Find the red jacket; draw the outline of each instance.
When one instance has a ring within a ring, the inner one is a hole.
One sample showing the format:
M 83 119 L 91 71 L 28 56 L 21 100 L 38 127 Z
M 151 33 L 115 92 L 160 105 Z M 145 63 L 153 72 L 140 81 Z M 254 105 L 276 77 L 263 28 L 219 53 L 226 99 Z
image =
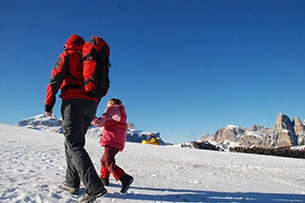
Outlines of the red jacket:
M 59 89 L 61 89 L 61 96 L 62 100 L 73 99 L 85 99 L 89 100 L 98 101 L 97 99 L 87 96 L 89 95 L 84 94 L 80 84 L 81 80 L 82 72 L 77 70 L 81 67 L 81 53 L 84 42 L 83 38 L 77 35 L 72 35 L 67 41 L 65 45 L 65 49 L 59 56 L 52 70 L 50 80 L 48 84 L 45 102 L 45 111 L 50 113 L 55 103 L 56 95 Z M 67 88 L 71 86 L 71 84 L 74 88 Z M 75 87 L 80 86 L 76 89 Z
M 100 142 L 102 146 L 107 146 L 119 149 L 119 150 L 123 150 L 124 146 L 125 146 L 127 129 L 128 128 L 127 123 L 127 117 L 125 109 L 123 105 L 112 105 L 106 109 L 105 113 L 103 113 L 101 117 L 97 118 L 97 116 L 92 122 L 93 125 L 101 127 L 103 126 L 103 133 Z

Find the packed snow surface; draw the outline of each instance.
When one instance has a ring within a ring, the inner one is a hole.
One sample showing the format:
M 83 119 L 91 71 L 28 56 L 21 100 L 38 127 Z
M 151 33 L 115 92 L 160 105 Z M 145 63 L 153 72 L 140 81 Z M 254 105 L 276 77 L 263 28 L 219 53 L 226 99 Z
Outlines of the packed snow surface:
M 137 202 L 235 202 L 239 203 L 243 202 L 256 203 L 268 202 L 283 203 L 291 202 L 296 203 L 305 202 L 305 159 L 299 159 L 227 152 L 200 150 L 175 146 L 165 146 L 147 145 L 127 142 L 125 149 L 117 155 L 117 164 L 136 179 L 125 196 L 120 194 L 120 183 L 111 178 L 111 184 L 107 187 L 108 193 L 105 197 L 97 199 L 96 203 Z M 65 171 L 65 161 L 63 148 L 64 136 L 60 134 L 0 124 L 0 203 L 17 202 L 58 203 L 75 202 L 85 194 L 85 190 L 81 184 L 81 195 L 71 195 L 58 187 L 64 179 Z M 100 167 L 99 160 L 104 150 L 99 144 L 98 138 L 88 137 L 86 143 L 86 148 L 94 163 L 98 172 Z

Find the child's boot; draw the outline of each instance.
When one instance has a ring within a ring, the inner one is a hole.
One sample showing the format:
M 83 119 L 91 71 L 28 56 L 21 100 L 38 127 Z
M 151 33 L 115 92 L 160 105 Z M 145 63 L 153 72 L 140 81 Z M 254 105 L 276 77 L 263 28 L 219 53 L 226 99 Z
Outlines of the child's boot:
M 120 179 L 120 180 L 122 183 L 121 191 L 120 192 L 122 193 L 126 193 L 132 183 L 134 179 L 133 177 L 127 174 L 123 175 Z

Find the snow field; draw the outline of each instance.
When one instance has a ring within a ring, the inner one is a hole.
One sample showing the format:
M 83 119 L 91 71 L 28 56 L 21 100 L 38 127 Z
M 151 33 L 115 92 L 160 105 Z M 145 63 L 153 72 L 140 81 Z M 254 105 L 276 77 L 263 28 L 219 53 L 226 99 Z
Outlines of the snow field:
M 278 203 L 297 202 L 305 202 L 305 163 L 304 159 L 299 159 L 227 152 L 210 151 L 182 148 L 175 146 L 165 146 L 145 145 L 127 142 L 124 151 L 117 154 L 117 164 L 136 179 L 127 194 L 123 195 L 119 194 L 120 184 L 111 177 L 107 196 L 99 198 L 96 202 L 177 202 L 261 202 L 274 202 Z M 59 188 L 60 183 L 64 180 L 65 166 L 63 141 L 64 135 L 0 124 L 0 137 L 1 141 L 0 148 L 0 202 L 6 203 L 19 202 L 54 203 L 75 202 L 85 193 L 85 189 L 81 185 L 81 195 L 71 195 Z M 100 166 L 99 161 L 104 149 L 100 146 L 98 138 L 87 138 L 86 148 L 92 159 L 98 172 Z

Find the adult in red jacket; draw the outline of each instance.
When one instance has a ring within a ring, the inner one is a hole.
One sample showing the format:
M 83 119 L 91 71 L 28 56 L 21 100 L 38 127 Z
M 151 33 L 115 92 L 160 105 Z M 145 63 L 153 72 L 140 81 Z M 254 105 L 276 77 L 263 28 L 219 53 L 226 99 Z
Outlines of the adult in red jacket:
M 95 116 L 98 103 L 97 99 L 89 97 L 88 95 L 84 94 L 81 88 L 75 88 L 81 81 L 81 73 L 80 69 L 82 64 L 81 55 L 82 48 L 84 44 L 84 39 L 77 35 L 73 35 L 65 42 L 64 51 L 59 56 L 55 65 L 52 71 L 50 80 L 47 89 L 45 104 L 45 111 L 47 115 L 52 116 L 52 110 L 55 103 L 56 94 L 60 88 L 61 92 L 62 103 L 61 110 L 63 122 L 62 125 L 64 130 L 65 140 L 65 152 L 67 168 L 66 171 L 66 180 L 62 183 L 61 187 L 73 194 L 78 194 L 80 185 L 80 181 L 82 181 L 86 189 L 86 198 L 93 199 L 99 196 L 106 194 L 107 192 L 97 173 L 91 160 L 88 154 L 84 148 L 85 142 L 85 135 L 92 120 Z
M 121 181 L 122 185 L 120 193 L 126 193 L 133 181 L 133 177 L 125 173 L 125 171 L 116 164 L 115 156 L 118 152 L 123 150 L 126 141 L 127 123 L 127 117 L 125 109 L 120 99 L 113 98 L 108 101 L 106 110 L 101 117 L 93 119 L 92 124 L 103 128 L 103 132 L 102 136 L 100 140 L 101 145 L 104 147 L 104 151 L 103 155 L 101 159 L 101 178 L 104 184 L 105 185 L 109 185 L 109 176 L 111 172 L 115 179 Z

